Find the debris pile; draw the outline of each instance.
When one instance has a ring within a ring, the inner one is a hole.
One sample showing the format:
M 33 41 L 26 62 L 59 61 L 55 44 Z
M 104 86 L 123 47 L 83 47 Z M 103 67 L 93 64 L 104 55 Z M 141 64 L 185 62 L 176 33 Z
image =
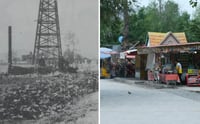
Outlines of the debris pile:
M 19 79 L 16 81 L 14 78 L 12 79 L 13 83 L 17 83 L 16 87 L 6 88 L 3 98 L 0 102 L 0 119 L 38 119 L 52 114 L 53 113 L 58 113 L 63 112 L 68 105 L 72 105 L 74 102 L 74 100 L 91 92 L 97 91 L 98 87 L 98 80 L 97 74 L 90 74 L 86 76 L 84 76 L 60 75 L 56 76 L 35 78 L 33 79 L 21 78 L 21 83 Z

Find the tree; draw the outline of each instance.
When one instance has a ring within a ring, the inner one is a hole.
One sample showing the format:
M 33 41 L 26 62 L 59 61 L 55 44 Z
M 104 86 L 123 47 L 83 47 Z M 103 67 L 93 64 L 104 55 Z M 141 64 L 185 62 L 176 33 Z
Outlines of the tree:
M 128 23 L 129 11 L 130 13 L 132 3 L 136 1 L 134 0 L 101 0 L 100 3 L 100 39 L 101 45 L 110 44 L 117 44 L 118 42 L 117 40 L 120 34 L 123 34 L 126 40 L 128 33 L 129 28 L 128 30 L 129 21 Z
M 195 42 L 200 41 L 200 21 L 195 19 L 191 21 L 190 26 L 190 34 L 192 38 L 191 39 L 192 42 Z
M 196 9 L 196 11 L 195 11 L 193 20 L 190 21 L 190 26 L 189 30 L 190 34 L 190 39 L 193 43 L 194 42 L 200 41 L 200 7 L 199 5 Z
M 190 24 L 191 20 L 190 19 L 190 15 L 186 12 L 181 13 L 179 10 L 178 4 L 172 1 L 168 0 L 169 1 L 157 3 L 159 2 L 157 1 L 153 1 L 146 7 L 139 8 L 139 10 L 135 13 L 131 15 L 130 20 L 131 24 L 130 22 L 129 32 L 130 30 L 129 38 L 133 41 L 140 41 L 143 43 L 145 43 L 147 34 L 147 32 L 170 32 L 168 31 L 177 32 L 182 32 L 184 31 L 188 37 L 189 40 L 191 40 L 192 36 L 190 30 Z M 159 8 L 163 7 L 162 8 L 162 9 Z
M 161 14 L 160 13 L 158 4 L 154 1 L 152 2 L 146 7 L 145 14 L 146 15 L 145 22 L 145 26 L 148 26 L 145 28 L 149 31 L 155 31 L 159 32 L 157 31 L 162 31 L 162 28 L 160 28 L 162 25 L 161 19 L 160 15 L 163 15 Z
M 191 6 L 193 7 L 197 7 L 198 1 L 196 0 L 191 0 L 189 1 Z
M 100 39 L 101 45 L 108 44 L 116 43 L 116 39 L 117 40 L 115 35 L 120 33 L 120 27 L 121 20 L 119 16 L 119 12 L 118 11 L 119 7 L 117 3 L 118 2 L 119 4 L 119 1 L 111 0 L 101 0 L 100 3 Z
M 168 0 L 164 5 L 164 9 L 162 13 L 162 15 L 163 15 L 161 19 L 163 20 L 161 20 L 162 22 L 162 31 L 166 32 L 171 31 L 173 32 L 177 30 L 177 26 L 178 18 L 180 17 L 178 4 L 172 1 Z
M 147 32 L 170 32 L 168 31 L 177 32 L 185 32 L 187 37 L 188 41 L 197 41 L 200 37 L 199 38 L 200 30 L 199 32 L 200 16 L 200 10 L 196 12 L 193 20 L 190 19 L 190 15 L 186 12 L 180 12 L 178 4 L 171 0 L 167 0 L 164 2 L 161 0 L 155 0 L 150 3 L 147 7 L 139 7 L 137 10 L 132 8 L 133 3 L 126 3 L 127 1 L 122 2 L 121 0 L 101 0 L 101 18 L 100 16 L 101 22 L 101 33 L 100 37 L 101 39 L 101 44 L 118 44 L 117 39 L 120 35 L 124 35 L 124 40 L 128 42 L 133 44 L 138 41 L 145 43 Z
M 138 12 L 131 15 L 130 18 L 130 23 L 131 21 L 129 28 L 129 38 L 130 42 L 134 43 L 136 41 L 141 41 L 139 42 L 144 43 L 146 39 L 147 29 L 148 25 L 145 21 L 145 19 L 147 16 L 145 13 L 145 8 L 143 7 L 144 8 L 140 8 Z

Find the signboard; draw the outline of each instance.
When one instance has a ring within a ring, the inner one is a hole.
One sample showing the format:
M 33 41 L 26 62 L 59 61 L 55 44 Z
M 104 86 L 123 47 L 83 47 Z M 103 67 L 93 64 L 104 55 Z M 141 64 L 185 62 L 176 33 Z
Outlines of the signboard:
M 124 52 L 120 52 L 120 59 L 125 59 L 125 53 Z

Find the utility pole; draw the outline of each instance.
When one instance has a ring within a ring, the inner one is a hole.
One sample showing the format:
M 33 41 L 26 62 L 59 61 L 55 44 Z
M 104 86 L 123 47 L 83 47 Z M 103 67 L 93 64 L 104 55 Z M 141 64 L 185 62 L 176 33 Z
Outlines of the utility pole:
M 12 63 L 12 28 L 10 25 L 8 28 L 8 73 L 12 72 L 11 71 Z
M 33 56 L 33 60 L 32 62 L 36 68 L 39 63 L 39 62 L 42 57 L 45 61 L 45 66 L 52 66 L 56 68 L 58 68 L 60 58 L 62 57 L 61 40 L 60 33 L 59 20 L 58 11 L 57 0 L 40 0 L 38 16 L 36 33 L 35 40 L 34 51 Z

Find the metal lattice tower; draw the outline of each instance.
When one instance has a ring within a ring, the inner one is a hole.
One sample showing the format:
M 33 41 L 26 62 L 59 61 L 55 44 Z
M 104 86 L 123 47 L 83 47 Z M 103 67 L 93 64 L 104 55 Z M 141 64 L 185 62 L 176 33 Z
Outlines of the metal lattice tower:
M 38 17 L 37 24 L 36 34 L 35 41 L 33 57 L 33 63 L 34 65 L 38 65 L 40 59 L 42 58 L 45 60 L 45 64 L 48 66 L 58 67 L 59 59 L 60 59 L 62 55 L 61 42 L 60 33 L 59 20 L 57 4 L 57 0 L 40 0 Z

